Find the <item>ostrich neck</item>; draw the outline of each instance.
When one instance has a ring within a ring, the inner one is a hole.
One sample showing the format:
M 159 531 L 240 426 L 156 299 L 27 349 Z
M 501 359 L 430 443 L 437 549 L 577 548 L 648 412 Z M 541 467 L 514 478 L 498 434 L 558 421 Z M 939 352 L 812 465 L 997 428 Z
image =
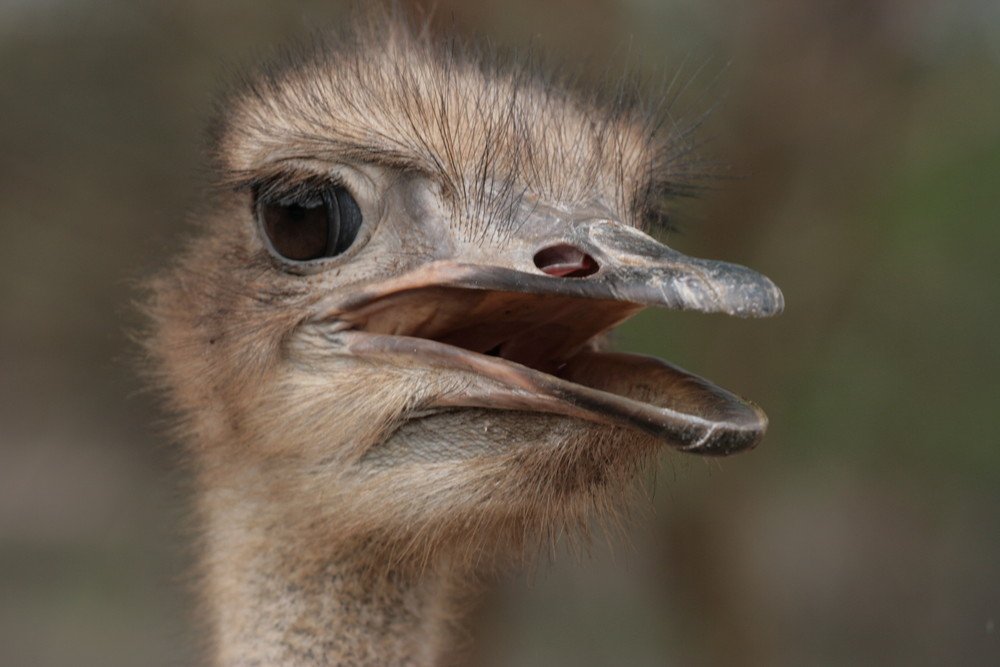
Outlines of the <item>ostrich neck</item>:
M 373 576 L 371 564 L 358 555 L 336 559 L 306 540 L 295 539 L 298 531 L 275 519 L 274 506 L 244 497 L 248 494 L 230 489 L 226 492 L 202 496 L 202 506 L 207 522 L 204 564 L 206 602 L 214 629 L 214 665 L 219 667 L 353 665 L 398 665 L 431 666 L 451 662 L 451 621 L 460 583 L 439 568 L 416 575 L 390 571 Z

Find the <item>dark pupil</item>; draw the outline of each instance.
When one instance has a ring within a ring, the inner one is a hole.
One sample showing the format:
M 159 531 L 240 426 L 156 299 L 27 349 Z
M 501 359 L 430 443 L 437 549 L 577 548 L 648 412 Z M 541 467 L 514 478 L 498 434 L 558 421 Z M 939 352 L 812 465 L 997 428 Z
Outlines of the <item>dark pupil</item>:
M 306 207 L 299 205 L 290 205 L 286 206 L 271 204 L 265 206 L 263 213 L 265 230 L 275 250 L 284 257 L 295 260 L 309 260 L 324 256 L 327 247 L 329 234 L 328 213 L 326 206 Z
M 284 258 L 296 261 L 305 261 L 338 255 L 347 250 L 356 238 L 361 222 L 361 214 L 353 197 L 341 188 L 332 188 L 304 197 L 297 197 L 291 201 L 258 201 L 258 214 L 263 229 L 274 250 Z

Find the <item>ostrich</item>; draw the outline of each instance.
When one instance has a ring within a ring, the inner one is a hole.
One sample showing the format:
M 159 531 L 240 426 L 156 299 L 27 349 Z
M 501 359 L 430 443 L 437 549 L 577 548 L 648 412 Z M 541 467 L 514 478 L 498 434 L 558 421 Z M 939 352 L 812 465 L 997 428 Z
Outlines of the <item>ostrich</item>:
M 201 534 L 201 589 L 216 665 L 437 665 L 456 660 L 462 608 L 477 583 L 496 568 L 529 556 L 564 533 L 581 534 L 593 517 L 610 517 L 663 445 L 694 454 L 725 455 L 757 445 L 768 423 L 760 408 L 665 361 L 603 350 L 603 334 L 648 305 L 759 318 L 781 312 L 782 294 L 767 278 L 741 266 L 686 257 L 644 233 L 662 221 L 672 193 L 685 191 L 692 170 L 688 138 L 626 96 L 570 91 L 555 78 L 454 44 L 443 46 L 402 20 L 382 17 L 273 64 L 235 86 L 220 105 L 213 133 L 214 183 L 198 237 L 152 285 L 150 350 L 191 461 Z

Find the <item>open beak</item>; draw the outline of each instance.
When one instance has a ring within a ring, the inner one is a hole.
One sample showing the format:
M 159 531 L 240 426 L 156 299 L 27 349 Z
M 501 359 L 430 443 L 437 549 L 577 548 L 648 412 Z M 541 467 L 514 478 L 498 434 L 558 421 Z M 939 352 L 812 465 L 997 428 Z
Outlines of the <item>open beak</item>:
M 743 266 L 686 257 L 634 228 L 605 220 L 571 227 L 554 242 L 530 244 L 520 260 L 515 251 L 498 263 L 435 260 L 409 272 L 325 301 L 313 321 L 326 325 L 329 336 L 353 355 L 462 373 L 475 379 L 462 385 L 464 390 L 436 398 L 432 408 L 475 407 L 550 413 L 640 430 L 682 451 L 721 456 L 756 446 L 767 428 L 767 417 L 756 405 L 664 361 L 651 357 L 598 351 L 597 340 L 604 333 L 647 306 L 724 313 L 741 317 L 768 317 L 782 312 L 783 296 L 769 279 Z

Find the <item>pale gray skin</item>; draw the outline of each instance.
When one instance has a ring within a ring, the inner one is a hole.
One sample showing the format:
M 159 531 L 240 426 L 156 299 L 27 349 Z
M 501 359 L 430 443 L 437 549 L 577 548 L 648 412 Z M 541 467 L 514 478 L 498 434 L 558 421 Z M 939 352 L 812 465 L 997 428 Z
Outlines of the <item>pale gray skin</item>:
M 769 280 L 743 267 L 685 257 L 637 229 L 660 201 L 648 194 L 684 176 L 685 137 L 656 130 L 654 121 L 627 104 L 602 105 L 597 98 L 570 94 L 522 72 L 484 69 L 470 56 L 440 50 L 399 22 L 383 18 L 356 28 L 357 40 L 263 74 L 230 96 L 218 119 L 214 148 L 218 189 L 206 208 L 203 231 L 172 269 L 155 282 L 150 310 L 156 325 L 149 344 L 190 454 L 203 529 L 201 590 L 215 665 L 437 665 L 459 659 L 453 633 L 469 583 L 562 533 L 582 534 L 593 516 L 610 520 L 643 469 L 664 445 L 703 454 L 726 454 L 757 445 L 767 425 L 758 407 L 658 359 L 600 352 L 599 336 L 647 305 L 763 318 L 781 312 L 782 295 Z M 349 249 L 333 257 L 292 262 L 274 250 L 258 219 L 262 194 L 316 182 L 335 184 L 355 198 L 364 222 Z

